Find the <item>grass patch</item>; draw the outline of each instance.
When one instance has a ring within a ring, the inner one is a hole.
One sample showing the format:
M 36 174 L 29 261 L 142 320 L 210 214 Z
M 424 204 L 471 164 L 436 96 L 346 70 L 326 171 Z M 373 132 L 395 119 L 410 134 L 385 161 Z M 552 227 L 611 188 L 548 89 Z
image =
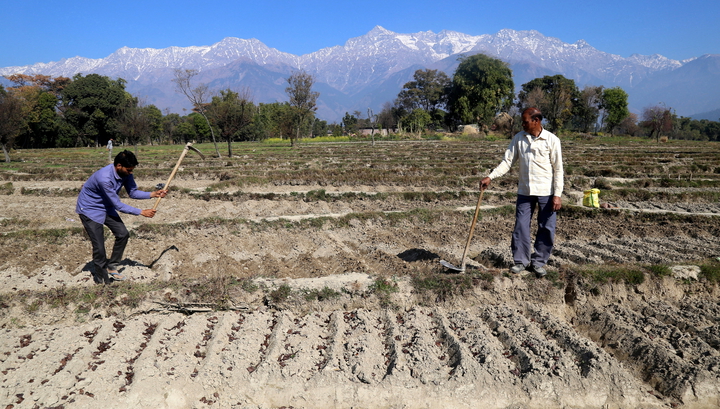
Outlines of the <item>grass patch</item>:
M 11 304 L 16 303 L 29 313 L 37 313 L 41 308 L 60 309 L 74 305 L 74 312 L 81 315 L 102 308 L 109 309 L 111 314 L 114 308 L 137 308 L 154 293 L 159 298 L 158 292 L 181 293 L 185 302 L 198 302 L 210 305 L 216 310 L 225 310 L 232 306 L 234 297 L 241 291 L 250 292 L 257 291 L 258 287 L 250 278 L 239 279 L 234 277 L 223 276 L 196 280 L 180 280 L 168 282 L 161 281 L 145 282 L 116 282 L 111 285 L 97 285 L 89 287 L 70 287 L 64 286 L 44 291 L 33 291 L 27 290 L 10 293 L 0 294 L 0 309 L 9 308 Z M 280 297 L 289 295 L 289 288 L 281 288 L 280 292 L 270 296 Z M 318 296 L 329 298 L 331 294 L 321 291 Z M 164 301 L 179 302 L 177 298 L 166 299 Z M 288 291 L 285 295 L 282 291 Z
M 42 229 L 36 230 L 30 229 L 11 232 L 1 236 L 3 240 L 8 239 L 18 239 L 34 241 L 42 241 L 54 244 L 62 243 L 64 239 L 70 236 L 76 235 L 80 236 L 84 234 L 83 228 L 78 227 L 76 228 L 50 229 Z
M 396 282 L 387 279 L 382 277 L 378 277 L 369 287 L 370 292 L 374 293 L 381 296 L 389 296 L 390 294 L 398 292 L 399 288 Z
M 0 195 L 12 195 L 14 192 L 14 188 L 12 182 L 6 182 L 8 183 L 0 184 Z
M 720 283 L 720 257 L 718 259 L 711 261 L 700 266 L 701 271 L 700 272 L 701 276 L 708 280 L 709 282 L 716 283 Z
M 581 268 L 582 274 L 589 277 L 592 280 L 597 283 L 603 284 L 609 282 L 620 283 L 624 283 L 632 285 L 638 285 L 643 283 L 645 279 L 644 272 L 642 268 L 636 266 L 616 265 L 593 265 L 591 266 L 585 266 Z
M 412 285 L 416 292 L 420 294 L 425 294 L 430 293 L 434 302 L 443 302 L 456 297 L 461 296 L 475 287 L 473 278 L 469 275 L 463 274 L 455 275 L 429 274 L 422 276 L 414 276 L 412 280 Z
M 318 291 L 318 289 L 306 290 L 303 291 L 305 300 L 310 301 L 316 300 L 319 301 L 323 301 L 328 300 L 339 297 L 341 293 L 326 286 Z
M 276 289 L 271 291 L 268 295 L 268 298 L 275 304 L 279 303 L 286 300 L 291 294 L 292 290 L 290 286 L 286 284 L 283 284 Z
M 672 275 L 672 271 L 669 266 L 664 264 L 659 264 L 661 265 L 650 265 L 646 267 L 650 272 L 656 276 L 661 277 L 669 276 Z

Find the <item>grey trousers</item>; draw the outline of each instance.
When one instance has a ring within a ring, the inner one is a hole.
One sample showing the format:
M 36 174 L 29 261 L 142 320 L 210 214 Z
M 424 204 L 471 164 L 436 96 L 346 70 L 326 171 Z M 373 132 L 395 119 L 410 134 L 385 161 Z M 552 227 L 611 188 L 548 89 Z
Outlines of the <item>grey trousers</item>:
M 511 247 L 515 264 L 530 265 L 541 267 L 547 263 L 553 249 L 556 226 L 556 212 L 553 211 L 552 196 L 530 196 L 518 195 L 516 203 L 516 219 L 512 238 Z M 539 208 L 537 219 L 538 227 L 533 248 L 531 253 L 531 237 L 530 230 L 532 217 L 537 207 Z
M 106 254 L 103 225 L 91 220 L 87 216 L 80 214 L 80 218 L 92 244 L 92 250 L 94 266 L 93 278 L 96 283 L 110 282 L 111 280 L 108 275 L 108 269 L 117 270 L 118 266 L 122 259 L 129 237 L 129 233 L 119 216 L 106 216 L 104 225 L 108 227 L 115 237 L 112 253 L 110 258 L 108 259 Z

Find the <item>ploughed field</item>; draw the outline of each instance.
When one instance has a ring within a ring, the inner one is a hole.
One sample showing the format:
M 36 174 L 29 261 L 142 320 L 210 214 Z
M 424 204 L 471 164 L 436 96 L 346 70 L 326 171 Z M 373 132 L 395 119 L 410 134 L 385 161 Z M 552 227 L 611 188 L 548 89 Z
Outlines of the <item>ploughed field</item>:
M 427 408 L 441 407 L 536 408 L 720 407 L 720 186 L 720 146 L 711 143 L 580 138 L 562 140 L 566 177 L 555 248 L 546 279 L 508 274 L 517 171 L 494 182 L 485 194 L 470 249 L 467 274 L 454 274 L 440 266 L 440 258 L 459 265 L 478 195 L 478 182 L 499 162 L 508 141 L 384 141 L 372 143 L 305 143 L 295 147 L 257 143 L 233 144 L 233 157 L 211 157 L 212 144 L 197 145 L 209 157 L 204 161 L 189 152 L 153 219 L 123 215 L 131 234 L 121 271 L 129 280 L 108 286 L 92 285 L 90 247 L 73 207 L 83 181 L 109 160 L 105 148 L 12 151 L 13 162 L 0 164 L 0 404 L 14 408 L 168 407 L 299 408 L 348 407 Z M 183 148 L 179 146 L 139 146 L 135 179 L 144 191 L 166 181 Z M 601 209 L 581 207 L 583 190 L 600 188 Z M 123 200 L 138 208 L 151 208 L 155 201 Z

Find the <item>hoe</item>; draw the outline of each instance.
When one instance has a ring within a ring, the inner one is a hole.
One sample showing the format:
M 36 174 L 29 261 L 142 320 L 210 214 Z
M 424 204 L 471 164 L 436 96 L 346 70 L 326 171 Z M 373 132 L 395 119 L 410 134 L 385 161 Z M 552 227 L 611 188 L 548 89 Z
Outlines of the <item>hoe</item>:
M 479 196 L 474 215 L 470 228 L 466 244 L 461 260 L 461 266 L 457 267 L 450 263 L 444 260 L 440 260 L 440 264 L 446 268 L 464 273 L 466 268 L 466 258 L 473 234 L 476 223 L 478 217 L 484 190 L 482 189 Z
M 204 161 L 205 157 L 197 148 L 193 147 L 191 142 L 188 142 L 185 147 L 167 181 L 164 185 L 164 189 L 168 189 L 171 182 L 179 168 L 182 161 L 186 155 L 189 150 L 192 150 L 199 154 Z M 156 210 L 162 198 L 163 197 L 158 197 L 152 209 Z

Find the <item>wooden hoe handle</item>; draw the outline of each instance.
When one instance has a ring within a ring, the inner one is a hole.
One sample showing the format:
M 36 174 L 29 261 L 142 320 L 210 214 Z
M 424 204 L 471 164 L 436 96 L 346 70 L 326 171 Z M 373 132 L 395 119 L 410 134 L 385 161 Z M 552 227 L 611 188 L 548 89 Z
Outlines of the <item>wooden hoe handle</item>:
M 163 189 L 168 190 L 171 182 L 179 168 L 182 161 L 186 155 L 192 143 L 188 142 L 185 147 L 180 156 L 165 185 Z M 158 197 L 152 209 L 156 210 L 159 204 L 163 197 Z
M 476 223 L 478 217 L 482 199 L 484 191 L 484 189 L 482 189 L 479 196 L 474 215 L 471 225 L 466 245 L 463 254 L 461 263 L 461 271 L 464 271 L 466 266 L 466 261 L 465 261 L 470 245 Z

